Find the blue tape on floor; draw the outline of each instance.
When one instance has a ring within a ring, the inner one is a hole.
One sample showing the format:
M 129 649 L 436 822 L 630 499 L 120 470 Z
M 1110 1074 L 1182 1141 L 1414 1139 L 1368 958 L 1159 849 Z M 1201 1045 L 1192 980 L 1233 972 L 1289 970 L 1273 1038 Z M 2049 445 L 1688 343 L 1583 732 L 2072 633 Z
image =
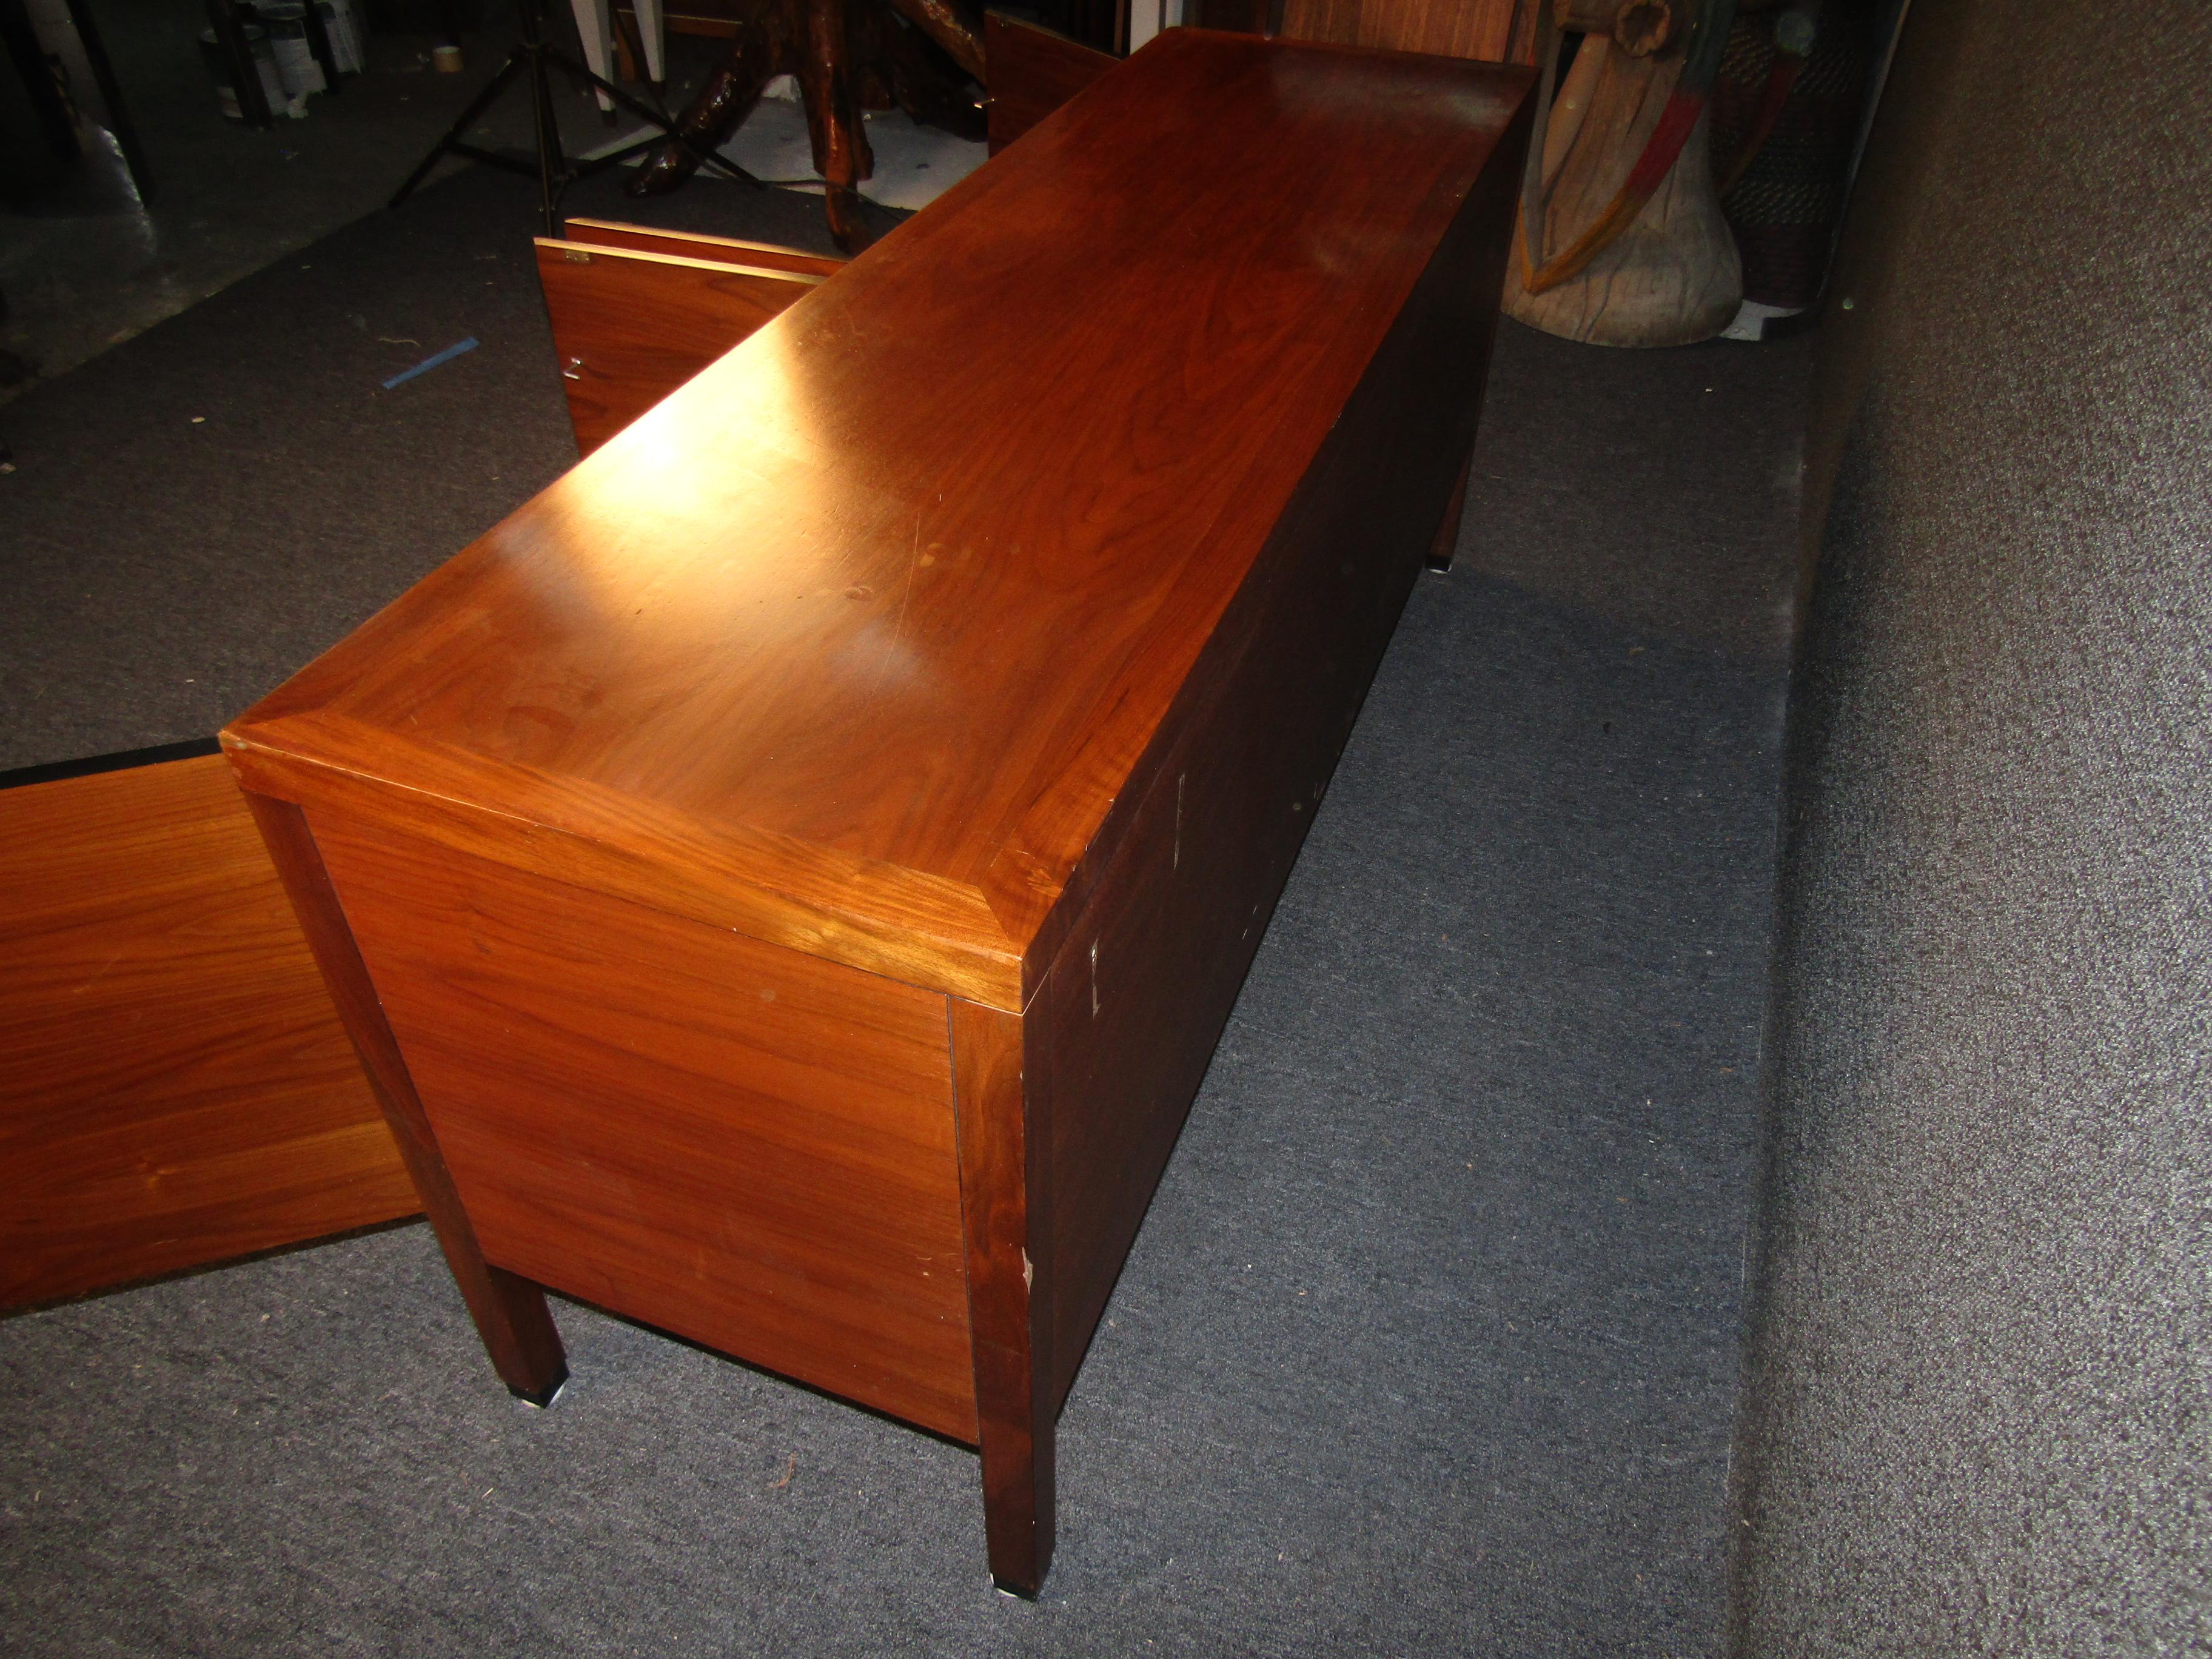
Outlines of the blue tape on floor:
M 475 337 L 470 337 L 438 352 L 382 383 L 384 389 L 389 390 L 475 349 L 479 343 Z

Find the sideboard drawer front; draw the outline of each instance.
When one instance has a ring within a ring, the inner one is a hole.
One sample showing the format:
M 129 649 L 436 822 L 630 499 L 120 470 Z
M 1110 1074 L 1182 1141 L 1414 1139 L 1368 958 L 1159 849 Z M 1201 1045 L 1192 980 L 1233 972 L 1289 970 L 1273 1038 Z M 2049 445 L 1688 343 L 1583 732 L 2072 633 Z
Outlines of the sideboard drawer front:
M 525 1277 L 953 1437 L 973 1440 L 975 1423 L 945 998 L 732 933 L 315 813 L 314 837 L 487 1258 Z

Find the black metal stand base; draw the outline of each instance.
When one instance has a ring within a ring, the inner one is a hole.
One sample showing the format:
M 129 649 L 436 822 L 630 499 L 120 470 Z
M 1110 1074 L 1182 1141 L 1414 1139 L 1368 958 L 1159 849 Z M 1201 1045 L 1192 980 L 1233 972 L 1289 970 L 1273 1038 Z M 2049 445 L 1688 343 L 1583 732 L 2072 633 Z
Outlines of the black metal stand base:
M 682 144 L 699 162 L 757 187 L 761 180 L 712 150 L 695 143 L 668 118 L 544 40 L 541 22 L 543 0 L 520 0 L 521 40 L 501 66 L 391 198 L 389 208 L 399 208 L 446 155 L 455 155 L 538 179 L 546 235 L 558 235 L 557 217 L 561 198 L 571 183 L 624 161 L 667 140 Z M 570 158 L 563 151 L 552 99 L 551 69 L 561 68 L 576 85 L 595 89 L 654 130 L 654 135 L 610 154 L 585 160 Z M 475 145 L 463 137 L 519 76 L 526 79 L 531 89 L 537 152 L 534 160 Z

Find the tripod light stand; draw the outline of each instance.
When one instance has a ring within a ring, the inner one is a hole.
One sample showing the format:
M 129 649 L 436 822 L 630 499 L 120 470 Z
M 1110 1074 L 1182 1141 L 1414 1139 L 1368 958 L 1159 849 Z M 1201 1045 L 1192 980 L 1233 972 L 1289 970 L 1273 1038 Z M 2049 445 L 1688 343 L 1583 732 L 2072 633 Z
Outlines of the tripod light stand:
M 546 234 L 557 235 L 556 215 L 561 197 L 570 183 L 620 163 L 667 139 L 679 143 L 701 162 L 757 187 L 761 184 L 753 175 L 687 137 L 672 120 L 543 40 L 542 21 L 544 0 L 520 0 L 521 40 L 499 70 L 391 198 L 390 208 L 397 209 L 410 197 L 441 159 L 451 153 L 538 179 Z M 653 129 L 655 134 L 611 154 L 586 160 L 568 158 L 562 146 L 552 97 L 550 70 L 556 64 L 579 86 L 588 85 Z M 464 136 L 518 76 L 526 77 L 531 88 L 537 150 L 535 161 L 471 144 Z

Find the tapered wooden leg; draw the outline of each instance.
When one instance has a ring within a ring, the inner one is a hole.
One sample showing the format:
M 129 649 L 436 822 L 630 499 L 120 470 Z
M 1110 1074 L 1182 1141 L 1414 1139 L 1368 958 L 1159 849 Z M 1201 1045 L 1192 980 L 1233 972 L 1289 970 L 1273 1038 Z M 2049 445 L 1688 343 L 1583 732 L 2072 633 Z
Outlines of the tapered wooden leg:
M 302 811 L 296 805 L 247 792 L 246 800 L 424 1206 L 424 1209 L 498 1374 L 515 1395 L 541 1407 L 549 1403 L 568 1376 L 564 1352 L 542 1289 L 532 1282 L 487 1262 L 461 1203 Z
M 1462 465 L 1449 504 L 1437 529 L 1426 560 L 1428 568 L 1437 573 L 1449 572 L 1455 555 L 1463 518 L 1473 457 L 1471 450 L 1468 459 Z
M 740 22 L 725 60 L 684 111 L 678 124 L 680 131 L 699 151 L 717 149 L 757 106 L 764 87 L 776 76 L 797 69 L 799 44 L 787 7 L 772 5 L 750 9 Z M 696 151 L 672 140 L 661 147 L 624 186 L 626 194 L 638 198 L 666 194 L 689 179 L 700 165 Z
M 1042 1103 L 1024 1088 L 1021 1018 L 952 999 L 950 1008 L 972 1334 L 990 1571 L 1000 1589 L 1034 1599 L 1048 1570 L 1054 1545 L 1055 1413 L 1048 1364 L 1052 1283 L 1048 1194 L 1043 1182 Z

